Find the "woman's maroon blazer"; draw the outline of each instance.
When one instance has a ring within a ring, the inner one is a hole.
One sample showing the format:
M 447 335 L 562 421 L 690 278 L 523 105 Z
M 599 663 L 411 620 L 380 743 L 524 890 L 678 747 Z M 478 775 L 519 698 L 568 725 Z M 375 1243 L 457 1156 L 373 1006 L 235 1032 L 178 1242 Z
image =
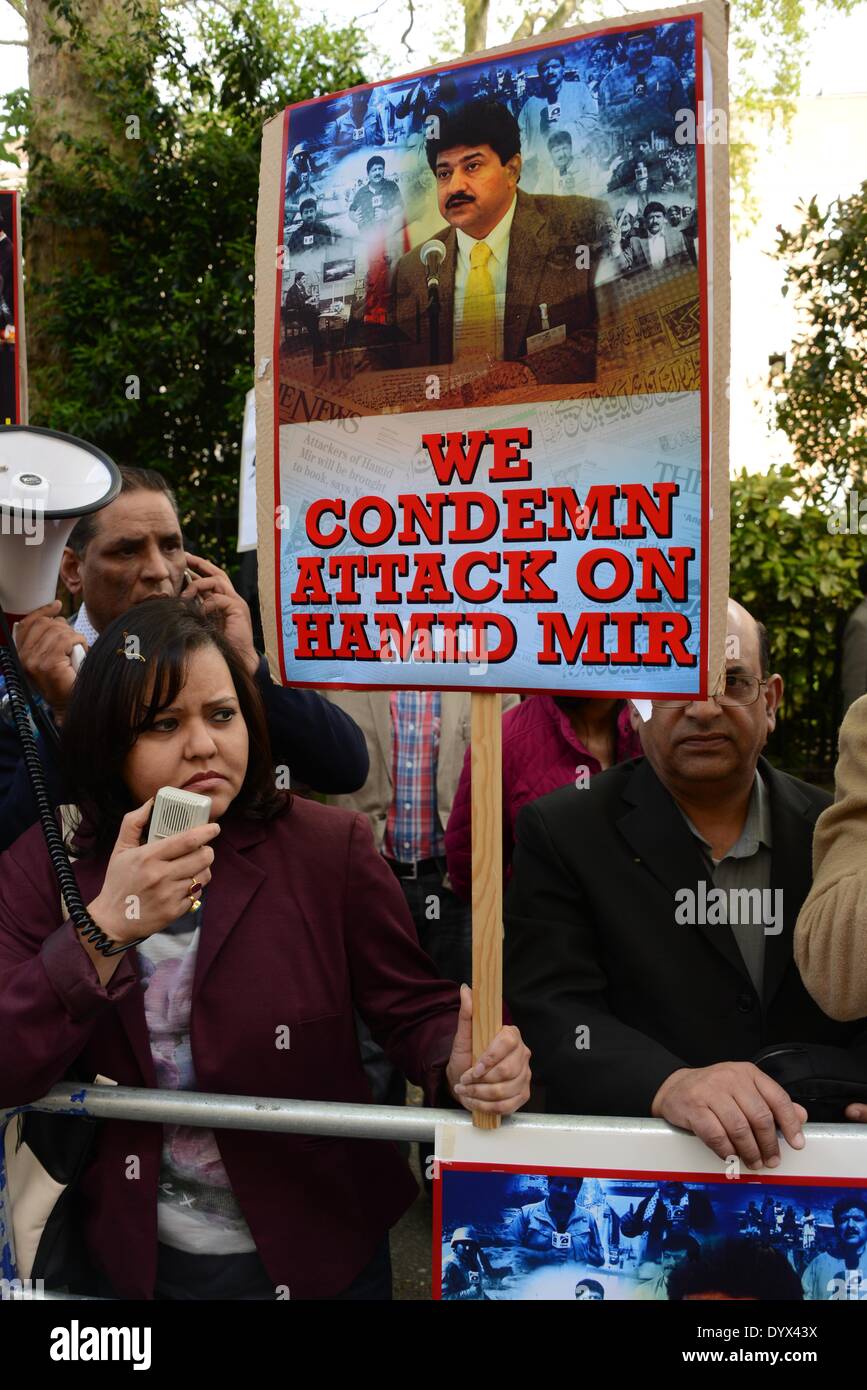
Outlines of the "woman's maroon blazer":
M 355 1040 L 354 1006 L 390 1056 L 433 1102 L 442 1085 L 460 1004 L 456 985 L 441 981 L 420 946 L 399 884 L 377 852 L 365 817 L 297 798 L 270 823 L 225 816 L 206 897 L 193 990 L 190 1039 L 198 1085 L 205 1092 L 353 1102 L 371 1100 Z M 73 1062 L 126 1086 L 156 1086 L 134 949 L 125 954 L 106 990 L 70 923 L 63 924 L 59 894 L 39 825 L 24 834 L 0 859 L 0 1107 L 34 1101 L 62 1078 Z M 380 1141 L 219 1129 L 216 1136 L 223 1162 L 268 1274 L 294 1298 L 326 1298 L 346 1289 L 417 1194 L 414 1181 L 393 1144 Z M 80 1185 L 88 1250 L 123 1298 L 152 1298 L 157 1256 L 157 1192 L 162 1126 L 118 1120 L 101 1125 L 96 1154 Z M 74 867 L 86 904 L 98 895 L 107 861 L 82 859 Z M 290 1029 L 290 1048 L 276 1046 L 285 1025 Z M 138 1155 L 140 1177 L 129 1178 L 131 1155 Z

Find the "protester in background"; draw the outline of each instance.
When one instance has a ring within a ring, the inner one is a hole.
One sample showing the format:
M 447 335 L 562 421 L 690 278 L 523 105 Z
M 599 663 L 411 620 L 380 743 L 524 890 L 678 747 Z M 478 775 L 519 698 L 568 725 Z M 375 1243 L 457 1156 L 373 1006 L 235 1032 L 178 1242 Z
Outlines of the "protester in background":
M 33 827 L 0 861 L 0 1036 L 16 1043 L 0 1051 L 0 1094 L 5 1105 L 24 1105 L 45 1093 L 72 1065 L 127 1086 L 352 1102 L 369 1101 L 352 1023 L 355 1006 L 393 1058 L 423 1089 L 430 1104 L 454 1096 L 465 1108 L 510 1114 L 529 1098 L 528 1054 L 515 1027 L 504 1027 L 484 1051 L 480 1078 L 472 1061 L 472 992 L 440 980 L 418 941 L 396 881 L 375 851 L 366 819 L 275 790 L 262 700 L 250 669 L 211 619 L 177 599 L 148 600 L 110 623 L 87 657 L 73 690 L 62 732 L 70 789 L 82 818 L 75 840 L 77 882 L 94 923 L 123 952 L 105 956 L 65 918 L 41 828 Z M 67 1216 L 79 1215 L 97 1287 L 73 1289 L 102 1297 L 191 1299 L 390 1298 L 387 1231 L 417 1196 L 411 1177 L 390 1143 L 106 1120 Z M 143 843 L 156 792 L 164 785 L 193 789 L 211 797 L 210 823 L 150 844 Z M 127 659 L 126 634 L 137 634 L 141 659 Z M 129 1154 L 138 1156 L 137 1182 L 130 1182 Z
M 313 691 L 290 689 L 274 684 L 266 660 L 254 649 L 249 609 L 224 572 L 210 562 L 185 551 L 176 499 L 157 471 L 121 468 L 121 494 L 105 508 L 82 519 L 72 531 L 61 561 L 60 577 L 79 608 L 71 624 L 59 616 L 59 601 L 40 608 L 16 626 L 17 649 L 26 674 L 59 725 L 76 684 L 71 652 L 77 647 L 86 650 L 115 617 L 149 596 L 183 596 L 184 602 L 200 601 L 205 611 L 220 615 L 225 635 L 256 682 L 264 703 L 276 766 L 284 768 L 283 785 L 288 777 L 324 792 L 351 791 L 362 785 L 369 769 L 364 737 L 349 717 Z M 16 730 L 7 717 L 0 719 L 0 850 L 8 846 L 38 817 Z M 51 750 L 39 740 L 54 805 L 67 800 Z
M 698 1135 L 722 1160 L 735 1153 L 751 1169 L 780 1164 L 778 1126 L 791 1147 L 803 1148 L 806 1110 L 793 1104 L 785 1090 L 750 1061 L 763 1047 L 782 1042 L 854 1044 L 865 1024 L 835 1025 L 810 999 L 797 973 L 791 947 L 794 921 L 809 888 L 813 824 L 829 799 L 826 793 L 777 770 L 759 755 L 775 723 L 783 681 L 770 671 L 767 634 L 738 604 L 729 603 L 727 645 L 739 655 L 729 659 L 711 698 L 689 702 L 658 701 L 646 724 L 633 712 L 645 756 L 599 774 L 584 791 L 568 786 L 521 810 L 506 912 L 505 955 L 506 999 L 533 1052 L 536 1078 L 548 1088 L 548 1108 L 555 1113 L 651 1115 Z M 731 915 L 707 908 L 707 893 L 718 888 Z
M 368 815 L 376 844 L 403 889 L 422 945 L 445 978 L 470 982 L 472 964 L 470 912 L 453 890 L 446 859 L 446 828 L 469 746 L 470 728 L 470 696 L 467 692 L 441 691 L 382 690 L 373 692 L 329 691 L 325 698 L 349 715 L 366 738 L 370 768 L 368 778 L 359 791 L 333 797 L 334 804 Z M 503 711 L 517 710 L 518 696 L 502 696 Z
M 842 664 L 841 677 L 843 693 L 843 711 L 844 715 L 852 704 L 867 692 L 867 560 L 858 567 L 857 578 L 859 588 L 864 596 L 849 615 L 842 637 Z
M 354 793 L 333 797 L 334 804 L 367 815 L 376 845 L 403 890 L 420 942 L 444 979 L 470 983 L 472 976 L 472 936 L 470 911 L 454 893 L 446 871 L 445 832 L 470 731 L 470 694 L 447 691 L 382 690 L 369 692 L 329 691 L 326 698 L 353 720 L 362 731 L 369 754 L 369 775 L 363 786 Z M 399 1105 L 405 1102 L 406 1081 L 362 1026 L 358 1031 L 368 1077 L 377 1103 Z M 432 1146 L 420 1145 L 421 1165 L 424 1173 Z M 505 709 L 517 701 L 517 696 L 505 696 L 503 702 Z
M 834 804 L 824 812 L 817 823 L 813 851 L 814 883 L 798 917 L 794 942 L 795 957 L 805 985 L 818 1004 L 832 1019 L 853 1020 L 867 1013 L 867 875 L 865 869 L 867 806 L 867 696 L 852 703 L 840 729 Z M 851 1104 L 845 1112 L 850 1119 L 867 1119 L 867 1106 Z
M 516 820 L 523 806 L 560 787 L 587 785 L 590 778 L 611 765 L 641 755 L 641 742 L 632 727 L 625 701 L 546 695 L 532 696 L 504 714 L 502 740 L 503 806 L 503 851 L 504 873 L 508 879 L 514 845 Z M 446 831 L 446 852 L 449 876 L 454 891 L 462 898 L 469 898 L 471 881 L 471 788 L 470 759 L 466 754 Z

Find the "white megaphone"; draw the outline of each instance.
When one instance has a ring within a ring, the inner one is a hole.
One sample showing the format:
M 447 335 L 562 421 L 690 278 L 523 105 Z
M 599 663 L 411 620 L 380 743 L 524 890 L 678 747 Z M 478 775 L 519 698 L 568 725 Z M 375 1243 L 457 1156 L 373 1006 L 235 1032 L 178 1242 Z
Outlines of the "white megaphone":
M 5 613 L 9 626 L 37 608 L 54 601 L 63 549 L 78 519 L 112 502 L 122 489 L 118 467 L 98 448 L 74 437 L 38 427 L 0 426 L 0 608 Z

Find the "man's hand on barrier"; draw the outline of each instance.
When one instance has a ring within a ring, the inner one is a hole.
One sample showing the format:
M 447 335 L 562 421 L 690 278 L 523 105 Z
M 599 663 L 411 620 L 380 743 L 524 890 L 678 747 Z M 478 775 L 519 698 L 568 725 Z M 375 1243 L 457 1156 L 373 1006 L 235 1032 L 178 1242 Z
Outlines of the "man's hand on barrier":
M 124 816 L 101 891 L 87 909 L 101 930 L 118 943 L 126 943 L 155 934 L 191 910 L 193 898 L 191 887 L 194 881 L 202 888 L 209 882 L 214 855 L 211 845 L 221 830 L 217 823 L 209 823 L 143 846 L 141 840 L 154 804 L 154 798 Z
M 474 1066 L 472 1052 L 472 1024 L 473 994 L 468 985 L 461 985 L 461 1006 L 456 1033 L 446 1074 L 451 1091 L 466 1109 L 492 1112 L 507 1115 L 517 1110 L 529 1099 L 531 1074 L 529 1064 L 530 1052 L 523 1042 L 517 1028 L 510 1026 L 502 1028 Z
M 56 719 L 60 723 L 77 677 L 71 655 L 75 647 L 79 646 L 88 651 L 87 641 L 61 617 L 61 603 L 57 600 L 35 610 L 15 625 L 15 645 L 23 668 L 29 680 L 51 708 Z
M 748 1168 L 775 1167 L 781 1162 L 777 1132 L 778 1128 L 793 1149 L 802 1149 L 805 1142 L 801 1127 L 808 1119 L 806 1109 L 791 1100 L 783 1088 L 759 1068 L 748 1062 L 725 1062 L 702 1068 L 676 1070 L 670 1075 L 658 1090 L 651 1107 L 652 1115 L 680 1128 L 691 1131 L 722 1159 L 737 1155 Z
M 187 566 L 197 576 L 181 592 L 180 597 L 186 601 L 198 599 L 207 614 L 220 613 L 224 635 L 246 667 L 250 676 L 254 675 L 259 666 L 260 658 L 254 647 L 251 615 L 248 605 L 235 589 L 226 573 L 211 562 L 188 552 L 186 556 Z

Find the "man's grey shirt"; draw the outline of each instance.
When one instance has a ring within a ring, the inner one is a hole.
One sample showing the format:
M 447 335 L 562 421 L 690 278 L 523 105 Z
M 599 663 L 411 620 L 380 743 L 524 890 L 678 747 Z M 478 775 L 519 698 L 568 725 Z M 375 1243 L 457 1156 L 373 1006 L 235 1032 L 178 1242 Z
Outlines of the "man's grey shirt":
M 770 801 L 767 789 L 760 774 L 756 771 L 745 822 L 738 840 L 720 861 L 713 858 L 710 846 L 681 808 L 681 813 L 699 844 L 714 886 L 726 890 L 727 902 L 731 902 L 730 890 L 745 889 L 769 890 L 771 883 L 771 863 L 772 833 Z M 758 996 L 762 995 L 765 949 L 765 926 L 771 924 L 740 921 L 730 926 Z

